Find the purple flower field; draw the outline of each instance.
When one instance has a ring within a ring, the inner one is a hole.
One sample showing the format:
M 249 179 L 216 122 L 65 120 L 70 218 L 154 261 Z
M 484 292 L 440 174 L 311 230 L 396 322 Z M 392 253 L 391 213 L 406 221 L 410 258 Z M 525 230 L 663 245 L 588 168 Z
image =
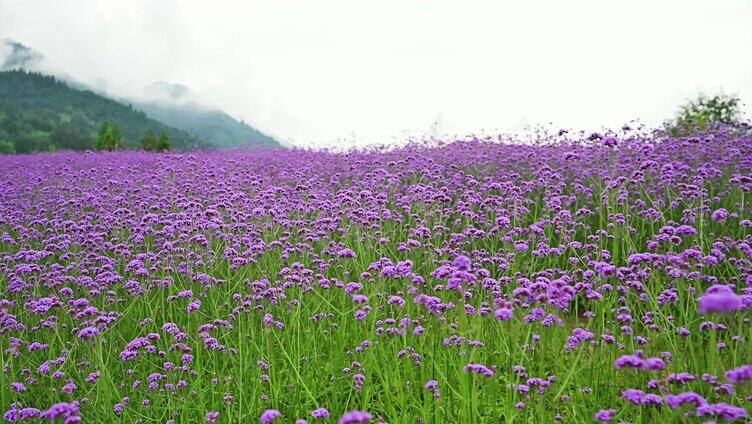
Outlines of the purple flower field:
M 290 150 L 181 153 L 57 153 L 0 157 L 0 410 L 6 422 L 187 423 L 488 423 L 607 422 L 652 423 L 749 422 L 752 399 L 752 138 L 724 128 L 687 138 L 666 138 L 626 129 L 576 138 L 563 132 L 531 145 L 474 140 L 380 151 L 333 152 Z

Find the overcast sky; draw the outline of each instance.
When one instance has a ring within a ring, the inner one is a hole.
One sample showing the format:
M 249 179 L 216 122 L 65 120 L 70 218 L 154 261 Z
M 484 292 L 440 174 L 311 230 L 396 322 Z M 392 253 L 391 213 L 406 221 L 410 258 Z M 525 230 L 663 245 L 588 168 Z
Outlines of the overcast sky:
M 439 113 L 449 130 L 463 132 L 504 132 L 521 122 L 548 123 L 568 128 L 589 129 L 620 125 L 636 117 L 651 125 L 675 113 L 678 104 L 702 91 L 740 94 L 749 114 L 752 101 L 752 0 L 551 1 L 391 0 L 218 1 L 156 0 L 101 1 L 56 0 L 0 0 L 0 38 L 12 38 L 44 54 L 47 66 L 118 95 L 133 95 L 155 80 L 187 85 L 201 99 L 274 135 L 304 145 L 390 140 L 427 131 Z

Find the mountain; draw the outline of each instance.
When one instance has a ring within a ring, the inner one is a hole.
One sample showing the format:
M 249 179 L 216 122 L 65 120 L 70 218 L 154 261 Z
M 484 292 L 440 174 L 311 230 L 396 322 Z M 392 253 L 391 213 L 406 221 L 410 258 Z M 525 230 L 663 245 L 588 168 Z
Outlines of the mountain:
M 220 110 L 205 109 L 197 105 L 166 105 L 158 103 L 147 103 L 134 101 L 134 106 L 143 111 L 150 117 L 182 130 L 210 143 L 215 146 L 225 148 L 249 147 L 254 146 L 278 147 L 281 145 L 275 139 L 253 128 L 241 121 L 239 122 Z
M 144 112 L 88 90 L 79 90 L 54 77 L 22 70 L 0 72 L 0 152 L 28 152 L 64 149 L 82 150 L 93 148 L 97 132 L 104 121 L 120 127 L 124 148 L 139 149 L 139 141 L 149 129 L 157 134 L 164 133 L 170 138 L 173 148 L 180 150 L 211 148 L 209 144 L 188 133 L 148 117 Z
M 279 142 L 242 121 L 238 121 L 219 109 L 206 106 L 187 86 L 162 82 L 153 83 L 131 98 L 116 98 L 101 90 L 93 89 L 61 71 L 56 69 L 47 62 L 42 54 L 16 41 L 5 39 L 0 41 L 0 71 L 23 70 L 32 72 L 53 73 L 57 82 L 61 82 L 69 88 L 93 95 L 101 102 L 102 98 L 118 102 L 133 113 L 145 112 L 138 118 L 121 116 L 121 120 L 132 122 L 127 128 L 121 128 L 124 136 L 137 140 L 144 134 L 138 134 L 146 125 L 154 128 L 154 132 L 166 131 L 173 140 L 173 146 L 177 148 L 206 147 L 234 148 L 281 147 Z M 24 134 L 34 133 L 33 144 L 29 139 L 19 142 L 21 150 L 29 148 L 36 150 L 51 147 L 46 139 L 51 133 L 51 128 L 60 119 L 46 116 L 41 119 L 47 122 L 39 132 L 35 132 L 39 122 L 29 125 L 30 111 L 26 111 L 24 120 L 29 127 Z M 77 138 L 91 138 L 95 132 L 90 131 L 92 125 L 74 122 L 73 126 L 82 129 L 83 134 L 78 134 Z M 127 111 L 117 108 L 105 113 L 96 113 L 95 118 L 102 116 L 113 116 Z M 12 107 L 11 102 L 0 96 L 0 103 L 5 103 L 4 108 Z M 82 146 L 90 143 L 79 140 L 66 145 Z M 0 123 L 0 140 L 10 136 L 7 129 L 4 134 Z M 16 110 L 12 115 L 17 117 L 22 110 Z M 142 121 L 144 117 L 149 119 L 149 125 Z M 32 113 L 40 113 L 39 108 Z M 13 133 L 14 138 L 20 134 Z M 140 123 L 135 125 L 137 119 Z
M 201 105 L 194 94 L 185 85 L 158 82 L 145 87 L 140 100 L 133 99 L 129 101 L 137 108 L 143 111 L 150 117 L 182 130 L 217 147 L 227 148 L 250 147 L 279 147 L 280 143 L 271 137 L 259 131 L 242 121 L 236 120 L 223 111 Z

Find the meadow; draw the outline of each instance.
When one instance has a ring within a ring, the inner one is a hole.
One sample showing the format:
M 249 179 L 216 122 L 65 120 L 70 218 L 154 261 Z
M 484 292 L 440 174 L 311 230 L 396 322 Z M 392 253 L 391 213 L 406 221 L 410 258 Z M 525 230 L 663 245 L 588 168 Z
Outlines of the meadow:
M 7 422 L 186 423 L 572 423 L 595 422 L 664 423 L 747 422 L 752 405 L 752 198 L 752 138 L 723 127 L 689 137 L 674 137 L 625 128 L 600 133 L 543 135 L 534 143 L 487 139 L 347 152 L 276 150 L 175 153 L 115 152 L 66 152 L 0 157 L 0 411 Z

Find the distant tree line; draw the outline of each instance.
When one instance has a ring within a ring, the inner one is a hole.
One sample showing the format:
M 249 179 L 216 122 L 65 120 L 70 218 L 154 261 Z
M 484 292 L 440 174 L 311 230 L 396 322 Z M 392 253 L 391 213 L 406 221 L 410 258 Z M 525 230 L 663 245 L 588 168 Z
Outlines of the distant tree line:
M 120 128 L 105 121 L 100 128 L 94 147 L 97 150 L 104 150 L 113 151 L 123 149 L 123 143 Z M 154 152 L 168 151 L 172 149 L 169 137 L 165 133 L 161 133 L 157 139 L 152 129 L 148 129 L 146 133 L 139 142 L 140 148 L 146 151 L 156 151 Z
M 169 138 L 165 133 L 161 133 L 159 137 L 155 138 L 152 130 L 150 128 L 144 136 L 140 141 L 140 145 L 143 150 L 150 151 L 154 151 L 158 152 L 171 150 L 171 144 Z

